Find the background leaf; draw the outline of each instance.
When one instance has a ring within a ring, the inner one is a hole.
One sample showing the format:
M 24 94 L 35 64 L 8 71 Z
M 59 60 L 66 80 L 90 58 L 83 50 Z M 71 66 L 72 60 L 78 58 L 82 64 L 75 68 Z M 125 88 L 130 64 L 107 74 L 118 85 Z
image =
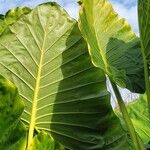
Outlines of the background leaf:
M 143 63 L 140 50 L 140 41 L 132 31 L 128 23 L 123 19 L 118 16 L 113 9 L 111 4 L 106 0 L 81 0 L 80 3 L 80 15 L 79 26 L 82 33 L 88 44 L 89 52 L 91 56 L 93 64 L 98 67 L 104 70 L 106 74 L 120 86 L 127 88 L 133 92 L 142 93 L 145 91 L 144 86 L 144 78 Z
M 143 45 L 143 54 L 144 54 L 148 64 L 149 62 L 150 64 L 150 36 L 149 38 L 150 32 L 150 27 L 149 29 L 150 25 L 150 1 L 148 0 L 138 0 L 139 4 L 138 2 L 138 8 L 139 14 L 138 12 L 139 18 L 138 16 L 139 21 L 139 25 L 140 33 L 141 41 Z
M 32 147 L 31 149 L 34 150 L 55 150 L 55 143 L 52 137 L 50 137 L 47 133 L 41 132 L 39 133 L 35 136 L 33 140 Z
M 26 144 L 26 129 L 22 123 L 19 120 L 24 108 L 24 106 L 23 102 L 20 98 L 18 94 L 17 88 L 9 81 L 0 76 L 0 149 L 3 150 L 25 150 Z
M 127 107 L 130 117 L 138 134 L 143 141 L 144 143 L 148 143 L 150 140 L 150 121 L 148 117 L 148 108 L 147 104 L 146 95 L 142 96 L 140 96 L 140 98 L 136 100 L 135 101 L 128 104 Z M 121 113 L 118 115 L 121 116 Z
M 13 9 L 12 9 L 7 12 L 6 15 L 0 15 L 0 34 L 2 34 L 5 29 L 10 25 L 17 21 L 22 15 L 27 14 L 31 11 L 31 9 L 27 7 L 18 7 Z
M 21 119 L 30 127 L 31 131 L 34 131 L 34 129 L 46 131 L 52 134 L 53 137 L 69 149 L 80 150 L 87 149 L 85 150 L 100 149 L 107 150 L 111 149 L 120 150 L 120 148 L 124 150 L 131 149 L 127 133 L 122 128 L 118 119 L 115 115 L 110 104 L 110 96 L 107 90 L 105 76 L 102 70 L 95 68 L 92 64 L 87 50 L 87 46 L 80 34 L 76 21 L 70 18 L 66 12 L 55 3 L 47 3 L 37 7 L 27 15 L 23 15 L 17 22 L 10 26 L 8 28 L 0 38 L 0 72 L 6 77 L 17 85 L 19 92 L 25 103 L 25 109 Z

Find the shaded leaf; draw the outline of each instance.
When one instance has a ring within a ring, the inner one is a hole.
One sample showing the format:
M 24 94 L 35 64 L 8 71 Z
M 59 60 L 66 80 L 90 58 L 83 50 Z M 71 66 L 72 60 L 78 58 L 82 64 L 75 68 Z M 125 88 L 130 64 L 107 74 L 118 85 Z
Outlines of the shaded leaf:
M 130 25 L 125 20 L 120 18 L 113 9 L 111 4 L 106 0 L 81 0 L 80 3 L 80 15 L 79 26 L 82 33 L 88 44 L 89 52 L 91 56 L 92 61 L 95 66 L 100 68 L 104 70 L 107 75 L 120 86 L 127 88 L 133 92 L 142 93 L 145 91 L 144 86 L 144 78 L 143 63 L 140 50 L 140 41 L 132 31 Z

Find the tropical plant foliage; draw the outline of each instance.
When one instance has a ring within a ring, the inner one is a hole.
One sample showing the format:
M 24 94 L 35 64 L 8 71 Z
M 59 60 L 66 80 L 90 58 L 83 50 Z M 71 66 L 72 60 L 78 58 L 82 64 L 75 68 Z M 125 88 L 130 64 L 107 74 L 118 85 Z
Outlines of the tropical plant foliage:
M 144 78 L 144 68 L 142 59 L 140 39 L 133 33 L 128 23 L 119 17 L 114 11 L 110 3 L 106 0 L 83 0 L 79 2 L 80 4 L 80 19 L 78 28 L 78 22 L 70 17 L 63 8 L 53 2 L 42 4 L 33 9 L 25 7 L 12 9 L 4 15 L 0 15 L 0 112 L 0 150 L 66 150 L 64 149 L 74 150 L 133 150 L 134 142 L 129 134 L 125 123 L 125 129 L 121 116 L 121 121 L 114 112 L 110 103 L 111 94 L 107 91 L 106 78 L 106 74 L 116 84 L 122 87 L 125 87 L 134 92 L 144 93 L 145 89 Z M 143 141 L 147 143 L 149 140 L 148 134 L 143 134 L 149 131 L 149 121 L 140 117 L 140 111 L 144 112 L 145 100 L 141 100 L 127 108 L 132 121 L 136 129 L 142 124 L 141 130 L 138 133 Z M 144 114 L 145 118 L 147 117 L 147 110 Z M 136 150 L 142 149 L 138 148 Z
M 141 87 L 142 83 L 144 88 L 144 79 L 143 66 L 140 48 L 140 40 L 135 35 L 132 31 L 130 26 L 125 20 L 120 18 L 114 11 L 110 3 L 106 0 L 96 0 L 92 1 L 88 0 L 81 0 L 80 3 L 81 7 L 80 8 L 80 17 L 79 26 L 82 33 L 84 37 L 88 44 L 88 49 L 91 56 L 92 61 L 95 66 L 100 68 L 104 70 L 105 74 L 107 74 L 110 80 L 115 93 L 117 97 L 118 103 L 124 119 L 131 138 L 133 142 L 134 149 L 139 150 L 144 149 L 144 147 L 135 131 L 133 124 L 130 118 L 124 103 L 117 87 L 116 84 L 120 86 L 125 87 L 132 91 L 141 93 L 144 91 Z
M 106 0 L 92 0 L 94 1 L 86 0 L 81 1 L 79 26 L 83 35 L 86 40 L 88 44 L 90 54 L 92 59 L 93 64 L 97 67 L 103 69 L 106 74 L 121 87 L 125 87 L 134 92 L 140 93 L 144 93 L 144 84 L 143 64 L 140 49 L 140 41 L 138 37 L 134 33 L 131 29 L 130 25 L 125 20 L 120 18 L 113 9 L 111 4 Z
M 19 90 L 19 94 L 25 103 L 25 107 L 22 115 L 20 114 L 21 120 L 25 123 L 28 128 L 28 148 L 38 142 L 38 140 L 33 140 L 35 128 L 38 131 L 42 130 L 51 133 L 54 138 L 70 149 L 110 149 L 113 147 L 119 150 L 122 146 L 125 149 L 131 145 L 128 142 L 127 133 L 122 128 L 110 105 L 110 96 L 106 87 L 106 80 L 103 71 L 94 67 L 91 63 L 86 44 L 80 34 L 76 21 L 70 18 L 66 12 L 55 3 L 49 3 L 38 6 L 28 14 L 23 16 L 5 30 L 0 38 L 0 69 L 1 67 L 0 73 L 6 78 L 15 83 Z
M 128 104 L 127 107 L 130 117 L 133 123 L 136 130 L 136 131 L 143 141 L 144 143 L 148 143 L 150 139 L 150 120 L 148 114 L 148 109 L 146 95 L 142 96 L 140 96 L 140 98 L 136 100 L 135 101 Z M 117 110 L 116 111 L 120 118 L 122 116 L 120 112 L 117 107 Z

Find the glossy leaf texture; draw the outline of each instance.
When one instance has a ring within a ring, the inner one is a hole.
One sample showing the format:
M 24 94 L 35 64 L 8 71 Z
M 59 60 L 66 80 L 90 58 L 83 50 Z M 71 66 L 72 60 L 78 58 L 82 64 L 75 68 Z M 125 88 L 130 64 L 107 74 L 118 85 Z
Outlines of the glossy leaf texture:
M 19 95 L 18 92 L 17 88 L 9 81 L 0 76 L 0 149 L 3 150 L 25 150 L 26 144 L 26 129 L 23 124 L 19 121 L 24 108 L 24 104 Z
M 150 35 L 149 37 L 150 33 L 150 1 L 148 0 L 138 0 L 138 16 L 139 22 L 140 36 L 143 47 L 143 56 L 145 56 L 145 58 L 147 61 L 147 63 L 150 63 Z
M 148 108 L 147 104 L 146 95 L 142 96 L 140 96 L 140 98 L 128 104 L 127 107 L 130 117 L 138 134 L 143 141 L 144 143 L 148 143 L 150 140 L 150 121 L 148 115 Z M 118 115 L 121 116 L 121 114 Z
M 27 14 L 31 11 L 31 9 L 27 7 L 17 7 L 19 8 L 15 8 L 10 10 L 5 14 L 7 15 L 0 15 L 0 34 L 4 33 L 3 32 L 7 27 L 8 26 L 12 24 L 18 20 L 22 15 Z
M 32 144 L 31 150 L 55 150 L 55 142 L 52 137 L 51 137 L 46 133 L 44 133 L 43 131 L 39 133 L 34 137 Z
M 127 133 L 123 129 L 118 119 L 115 115 L 110 104 L 110 95 L 107 90 L 105 76 L 103 71 L 93 66 L 87 50 L 87 46 L 81 35 L 76 21 L 69 17 L 67 13 L 59 6 L 55 3 L 46 3 L 35 8 L 28 15 L 23 15 L 19 20 L 12 25 L 8 27 L 0 38 L 0 73 L 17 85 L 20 95 L 24 101 L 25 105 L 25 109 L 21 119 L 29 127 L 29 131 L 28 135 L 32 135 L 33 129 L 46 131 L 52 135 L 54 139 L 63 144 L 66 148 L 74 150 L 85 150 L 108 149 L 122 150 L 130 149 L 130 145 Z M 32 142 L 28 138 L 28 142 Z
M 143 63 L 140 48 L 141 50 L 140 42 L 139 38 L 133 33 L 129 24 L 123 19 L 119 17 L 117 13 L 113 10 L 112 5 L 106 0 L 80 0 L 80 13 L 79 26 L 83 36 L 87 42 L 89 51 L 92 61 L 95 66 L 100 68 L 104 70 L 111 80 L 115 81 L 119 86 L 128 88 L 132 92 L 142 93 L 145 91 L 144 84 L 144 78 Z

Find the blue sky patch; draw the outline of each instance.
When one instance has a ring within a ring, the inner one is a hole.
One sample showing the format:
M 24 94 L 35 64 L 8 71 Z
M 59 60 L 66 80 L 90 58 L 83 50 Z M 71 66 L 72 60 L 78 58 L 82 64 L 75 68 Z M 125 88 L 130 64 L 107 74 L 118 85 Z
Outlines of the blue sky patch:
M 77 18 L 78 18 L 78 7 L 77 0 L 0 0 L 0 14 L 4 14 L 10 9 L 19 6 L 24 6 L 33 7 L 37 6 L 37 5 L 45 2 L 54 1 L 58 2 L 59 4 L 65 8 L 72 17 Z M 138 34 L 138 30 L 137 15 L 137 0 L 110 0 L 112 3 L 114 8 L 119 15 L 124 18 L 128 20 L 128 21 L 131 25 L 134 31 Z

